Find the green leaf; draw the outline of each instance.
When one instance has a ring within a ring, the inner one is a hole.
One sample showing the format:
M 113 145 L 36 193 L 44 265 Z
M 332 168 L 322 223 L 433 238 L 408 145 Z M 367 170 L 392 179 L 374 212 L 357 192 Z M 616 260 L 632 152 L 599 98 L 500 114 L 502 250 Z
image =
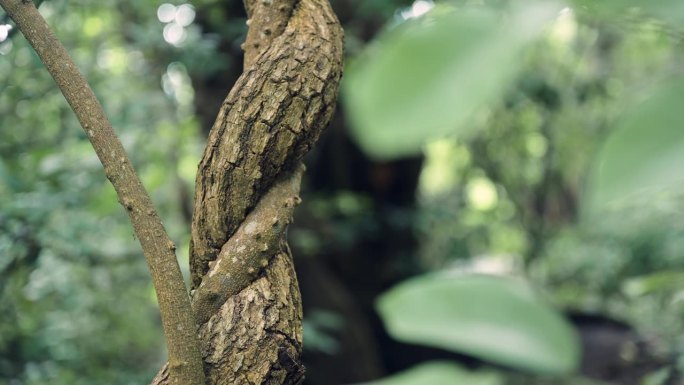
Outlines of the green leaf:
M 684 22 L 684 3 L 680 0 L 580 0 L 573 1 L 579 8 L 587 11 L 592 14 L 601 13 L 607 16 L 615 18 L 616 14 L 624 13 L 633 9 L 638 9 L 646 13 L 651 16 L 670 22 L 677 26 Z
M 463 384 L 472 385 L 498 385 L 502 384 L 501 378 L 498 374 L 491 372 L 471 372 L 451 362 L 434 361 L 421 364 L 394 375 L 380 380 L 364 384 L 367 385 L 432 385 L 436 384 L 447 385 L 459 385 Z
M 636 202 L 653 201 L 665 196 L 671 192 L 680 191 L 684 184 L 684 115 L 684 75 L 680 75 L 659 83 L 648 92 L 640 91 L 645 97 L 627 107 L 617 123 L 614 132 L 608 139 L 598 155 L 594 169 L 590 177 L 584 203 L 586 214 L 602 213 L 605 208 L 629 207 Z
M 540 373 L 565 373 L 573 371 L 577 366 L 579 354 L 578 340 L 573 329 L 562 316 L 538 299 L 528 285 L 519 279 L 481 275 L 457 275 L 433 274 L 412 279 L 401 284 L 382 295 L 376 305 L 390 334 L 396 339 L 408 342 L 437 347 L 471 355 L 487 361 Z
M 672 368 L 668 367 L 665 367 L 650 373 L 643 378 L 641 384 L 646 385 L 663 385 L 667 384 L 672 372 Z
M 530 1 L 503 16 L 493 9 L 482 7 L 466 7 L 456 10 L 438 6 L 422 18 L 411 20 L 385 34 L 367 55 L 357 59 L 347 70 L 343 86 L 343 95 L 352 125 L 353 136 L 367 153 L 377 158 L 392 158 L 419 152 L 426 139 L 464 131 L 475 110 L 498 99 L 522 65 L 524 49 L 540 35 L 547 23 L 556 17 L 562 5 L 555 1 Z
M 682 289 L 682 282 L 684 282 L 684 271 L 662 271 L 625 280 L 622 285 L 622 291 L 629 296 L 634 297 L 655 293 L 671 291 Z

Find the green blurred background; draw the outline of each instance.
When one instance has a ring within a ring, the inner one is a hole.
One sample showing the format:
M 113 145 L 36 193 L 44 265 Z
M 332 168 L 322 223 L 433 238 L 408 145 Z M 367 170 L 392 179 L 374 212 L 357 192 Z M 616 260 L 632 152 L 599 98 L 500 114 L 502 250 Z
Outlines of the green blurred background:
M 305 308 L 305 358 L 308 385 L 368 383 L 387 385 L 472 384 L 585 384 L 684 385 L 684 56 L 684 4 L 681 0 L 525 1 L 332 0 L 346 32 L 347 65 L 337 112 L 326 134 L 308 158 L 303 201 L 290 232 Z M 26 41 L 0 10 L 0 385 L 146 384 L 166 358 L 156 301 L 140 248 L 95 155 L 68 106 Z M 160 211 L 186 273 L 194 174 L 206 137 L 223 98 L 240 73 L 246 17 L 240 1 L 197 0 L 190 3 L 141 0 L 43 0 L 39 7 L 92 85 Z

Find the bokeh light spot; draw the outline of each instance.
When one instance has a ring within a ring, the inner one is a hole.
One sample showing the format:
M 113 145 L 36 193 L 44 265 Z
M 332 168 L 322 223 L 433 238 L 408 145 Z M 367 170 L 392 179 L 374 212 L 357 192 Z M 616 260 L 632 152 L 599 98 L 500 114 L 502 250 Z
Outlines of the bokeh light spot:
M 176 8 L 175 14 L 174 18 L 175 22 L 181 26 L 185 27 L 189 25 L 194 21 L 195 17 L 195 11 L 192 5 L 188 4 L 182 4 Z
M 166 23 L 173 21 L 176 16 L 176 8 L 173 4 L 165 3 L 160 5 L 157 11 L 157 16 L 160 21 Z
M 184 28 L 180 25 L 174 22 L 168 24 L 164 27 L 163 34 L 164 40 L 169 43 L 174 45 L 178 45 L 182 44 L 186 37 L 186 33 Z
M 6 25 L 0 25 L 0 42 L 2 42 L 7 39 L 8 35 L 9 37 L 9 32 L 12 28 L 12 26 L 8 24 L 4 24 Z
M 477 210 L 484 211 L 490 210 L 496 206 L 498 202 L 498 196 L 495 185 L 488 179 L 483 177 L 477 177 L 469 181 L 466 189 L 468 202 L 471 207 Z
M 406 10 L 401 12 L 402 18 L 407 19 L 416 18 L 421 16 L 425 14 L 429 11 L 434 7 L 434 2 L 430 0 L 418 0 L 413 3 L 411 7 Z

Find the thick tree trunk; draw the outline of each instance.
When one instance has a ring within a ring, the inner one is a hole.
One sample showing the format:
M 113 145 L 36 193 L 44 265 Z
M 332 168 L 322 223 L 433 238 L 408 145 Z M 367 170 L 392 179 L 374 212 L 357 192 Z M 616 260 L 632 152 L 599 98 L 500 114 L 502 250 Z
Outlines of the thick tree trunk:
M 297 166 L 328 123 L 333 113 L 342 67 L 342 30 L 327 0 L 246 0 L 250 29 L 245 46 L 245 69 L 224 102 L 212 129 L 197 175 L 191 246 L 192 301 L 200 327 L 199 331 L 208 384 L 297 384 L 303 381 L 301 312 L 301 301 L 291 254 L 286 243 L 285 232 L 294 208 L 299 202 L 298 193 L 302 169 Z M 153 384 L 168 384 L 166 365 L 154 379 Z

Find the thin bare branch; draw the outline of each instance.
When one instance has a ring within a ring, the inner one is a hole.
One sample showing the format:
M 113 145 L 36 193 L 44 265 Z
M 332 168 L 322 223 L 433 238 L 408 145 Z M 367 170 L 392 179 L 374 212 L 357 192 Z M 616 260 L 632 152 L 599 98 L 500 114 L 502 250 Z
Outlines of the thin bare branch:
M 189 299 L 175 255 L 175 246 L 168 236 L 154 208 L 123 147 L 89 85 L 51 29 L 30 0 L 0 0 L 0 4 L 33 47 L 54 79 L 79 120 L 103 165 L 107 177 L 114 186 L 120 202 L 126 209 L 147 260 L 158 299 L 169 355 L 170 383 L 180 385 L 205 385 L 205 378 L 198 343 L 197 330 Z

